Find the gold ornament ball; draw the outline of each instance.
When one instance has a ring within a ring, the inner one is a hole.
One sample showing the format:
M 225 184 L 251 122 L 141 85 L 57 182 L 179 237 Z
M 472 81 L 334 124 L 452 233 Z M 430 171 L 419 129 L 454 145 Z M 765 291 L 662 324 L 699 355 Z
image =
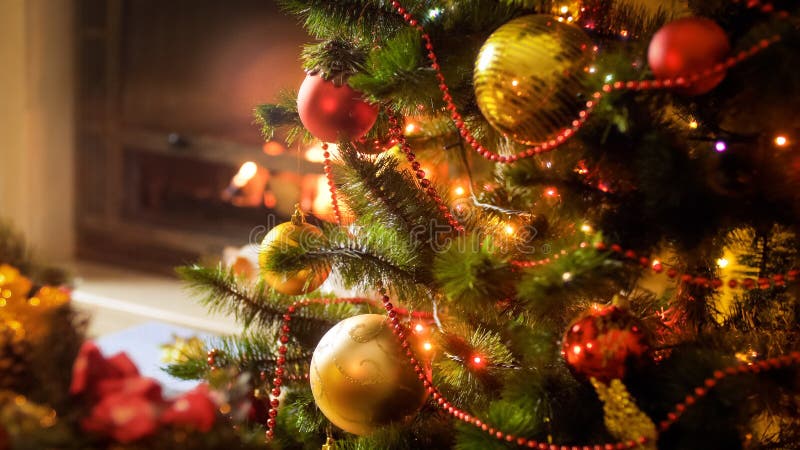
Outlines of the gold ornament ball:
M 364 314 L 345 319 L 329 330 L 320 341 L 313 354 L 310 369 L 310 385 L 316 404 L 322 412 L 333 424 L 346 431 L 358 435 L 366 435 L 379 428 L 396 421 L 401 421 L 415 414 L 425 401 L 426 391 L 410 364 L 404 357 L 404 353 L 392 331 L 390 324 L 385 316 L 374 314 Z
M 327 278 L 331 269 L 327 267 L 323 270 L 311 268 L 305 268 L 292 273 L 280 273 L 266 269 L 268 256 L 273 252 L 280 252 L 290 248 L 299 247 L 305 247 L 324 238 L 320 229 L 305 222 L 303 215 L 297 206 L 291 221 L 275 226 L 263 239 L 259 253 L 259 263 L 261 276 L 267 284 L 279 292 L 288 295 L 297 295 L 309 293 L 317 289 Z
M 535 145 L 554 138 L 556 134 L 571 126 L 586 101 L 581 94 L 587 94 L 585 83 L 589 67 L 594 57 L 594 45 L 590 39 L 578 26 L 549 15 L 538 14 L 520 17 L 507 22 L 491 34 L 480 50 L 474 69 L 474 84 L 477 103 L 483 115 L 492 126 L 513 140 L 528 145 Z

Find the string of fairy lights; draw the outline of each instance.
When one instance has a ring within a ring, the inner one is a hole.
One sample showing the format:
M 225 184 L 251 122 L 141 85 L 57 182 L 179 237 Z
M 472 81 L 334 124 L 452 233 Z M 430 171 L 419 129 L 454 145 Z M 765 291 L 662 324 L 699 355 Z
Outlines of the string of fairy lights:
M 430 376 L 431 353 L 436 350 L 430 336 L 436 322 L 429 313 L 413 313 L 393 306 L 385 289 L 381 287 L 378 291 L 393 332 L 433 403 L 452 417 L 475 427 L 498 440 L 541 450 L 606 450 L 635 448 L 650 442 L 653 438 L 646 436 L 610 443 L 576 446 L 568 446 L 539 441 L 503 431 L 459 408 L 449 401 L 433 383 Z M 579 130 L 597 104 L 606 94 L 621 90 L 667 89 L 688 85 L 704 78 L 719 74 L 761 51 L 779 40 L 780 36 L 773 36 L 703 72 L 673 79 L 611 82 L 614 77 L 608 78 L 600 91 L 594 93 L 573 122 L 553 138 L 513 155 L 502 155 L 489 151 L 475 138 L 459 113 L 444 78 L 430 38 L 417 19 L 404 8 L 399 1 L 394 0 L 391 4 L 410 26 L 420 31 L 445 102 L 459 133 L 476 152 L 485 158 L 500 163 L 511 163 L 555 149 L 564 143 Z M 514 260 L 509 263 L 518 270 L 540 267 L 569 256 L 571 252 L 586 250 L 607 251 L 626 261 L 687 284 L 712 289 L 722 288 L 763 289 L 782 287 L 797 280 L 800 270 L 794 269 L 757 278 L 729 278 L 725 280 L 682 272 L 672 267 L 666 268 L 662 261 L 627 250 L 617 244 L 583 241 L 544 258 L 536 260 Z M 686 411 L 725 378 L 746 373 L 756 373 L 800 364 L 800 352 L 793 352 L 787 355 L 754 362 L 748 357 L 740 358 L 743 364 L 716 371 L 675 405 L 657 427 L 660 432 L 668 430 Z M 287 374 L 285 367 L 292 319 L 299 309 L 314 304 L 328 305 L 337 303 L 374 304 L 370 299 L 300 299 L 286 308 L 279 338 L 280 343 L 272 385 L 266 435 L 269 441 L 274 437 L 281 390 L 284 380 L 293 381 L 308 380 L 308 374 Z M 392 142 L 400 145 L 419 182 L 420 187 L 434 202 L 455 231 L 464 233 L 465 227 L 454 218 L 411 151 L 404 134 L 413 132 L 413 124 L 406 124 L 404 131 L 393 114 L 390 118 Z M 343 226 L 329 154 L 325 145 L 325 168 L 337 225 Z M 476 351 L 467 355 L 461 355 L 460 360 L 471 370 L 483 370 L 493 363 L 484 355 Z M 773 5 L 756 0 L 748 0 L 747 6 L 769 14 L 775 12 Z M 781 132 L 771 140 L 778 149 L 791 145 L 790 137 Z M 714 151 L 725 152 L 729 144 L 721 138 L 713 143 Z M 560 196 L 556 187 L 547 187 L 542 195 L 554 198 Z M 431 9 L 426 16 L 434 20 L 444 12 L 440 9 Z M 698 129 L 699 123 L 691 117 L 686 124 L 691 129 Z M 460 197 L 466 193 L 463 186 L 456 186 L 454 193 Z M 583 224 L 578 228 L 585 233 L 593 232 L 591 225 Z M 726 268 L 728 261 L 721 257 L 717 262 L 718 268 Z M 516 229 L 508 223 L 504 231 L 510 236 Z M 565 273 L 563 278 L 566 283 L 571 279 L 571 274 Z M 214 363 L 215 353 L 209 355 L 209 365 Z M 412 335 L 415 343 L 409 343 Z

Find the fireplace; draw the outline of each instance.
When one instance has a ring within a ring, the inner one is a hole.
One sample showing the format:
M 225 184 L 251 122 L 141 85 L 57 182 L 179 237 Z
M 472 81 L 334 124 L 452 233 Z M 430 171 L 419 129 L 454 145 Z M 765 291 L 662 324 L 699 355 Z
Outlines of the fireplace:
M 167 272 L 177 265 L 203 258 L 220 256 L 223 247 L 247 244 L 255 227 L 288 217 L 296 201 L 309 208 L 320 194 L 321 164 L 306 148 L 287 148 L 280 139 L 264 144 L 252 119 L 252 109 L 257 103 L 273 101 L 281 88 L 300 85 L 303 75 L 298 57 L 300 45 L 309 40 L 298 24 L 282 14 L 273 2 L 262 0 L 233 0 L 222 2 L 210 0 L 79 0 L 77 4 L 78 86 L 77 136 L 77 220 L 78 249 L 79 257 Z

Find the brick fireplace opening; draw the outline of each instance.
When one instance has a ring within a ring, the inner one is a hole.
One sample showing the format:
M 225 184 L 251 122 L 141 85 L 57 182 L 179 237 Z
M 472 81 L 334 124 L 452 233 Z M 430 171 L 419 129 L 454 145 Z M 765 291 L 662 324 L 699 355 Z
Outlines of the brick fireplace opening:
M 76 209 L 78 257 L 169 273 L 174 266 L 202 258 L 219 256 L 224 246 L 247 244 L 253 228 L 266 224 L 270 215 L 280 222 L 289 216 L 295 201 L 309 209 L 320 194 L 321 166 L 308 149 L 286 148 L 281 139 L 264 144 L 253 122 L 252 109 L 258 103 L 273 101 L 281 88 L 298 86 L 304 76 L 297 56 L 300 44 L 310 41 L 298 24 L 284 16 L 273 2 L 262 0 L 170 0 L 81 0 L 76 2 L 77 84 L 77 202 Z

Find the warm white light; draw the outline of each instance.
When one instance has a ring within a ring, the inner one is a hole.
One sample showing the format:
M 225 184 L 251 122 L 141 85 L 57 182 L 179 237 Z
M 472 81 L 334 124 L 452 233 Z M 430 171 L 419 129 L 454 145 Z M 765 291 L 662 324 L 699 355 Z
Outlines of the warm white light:
M 519 85 L 519 81 L 515 79 L 513 81 L 512 79 L 512 83 L 511 81 L 512 86 L 517 87 Z
M 591 66 L 588 68 L 588 72 L 592 74 L 594 74 L 596 71 L 597 70 L 595 66 Z
M 417 128 L 415 124 L 413 123 L 408 123 L 405 127 L 405 132 L 408 134 L 410 134 L 414 132 Z
M 726 268 L 729 264 L 729 261 L 725 258 L 718 258 L 716 262 L 717 266 L 722 269 Z
M 494 56 L 495 48 L 493 44 L 487 44 L 480 53 L 480 57 L 477 64 L 477 69 L 482 71 L 487 69 L 491 62 Z
M 246 161 L 240 168 L 236 175 L 233 177 L 232 182 L 233 185 L 238 188 L 244 187 L 257 173 L 258 167 L 256 163 L 251 161 Z
M 513 235 L 515 231 L 515 229 L 512 225 L 508 224 L 504 226 L 504 232 L 508 235 Z
M 591 233 L 593 230 L 592 226 L 590 225 L 591 224 L 585 223 L 580 228 L 582 232 L 587 233 Z
M 414 328 L 417 333 L 420 333 L 424 331 L 424 326 L 421 324 L 416 324 Z
M 777 136 L 776 136 L 774 141 L 777 146 L 782 147 L 787 145 L 788 144 L 788 140 L 785 136 L 781 135 Z
M 697 121 L 693 119 L 689 122 L 689 128 L 692 129 L 697 129 L 699 125 Z
M 432 344 L 429 342 L 424 342 L 423 345 L 423 349 L 426 351 L 430 351 L 432 348 Z
M 572 272 L 566 272 L 562 274 L 562 279 L 564 282 L 568 282 L 572 280 L 573 276 L 571 273 Z
M 459 186 L 457 186 L 454 190 L 454 194 L 457 196 L 461 196 L 465 194 L 465 190 L 463 187 Z
M 656 259 L 654 259 L 651 264 L 653 266 L 651 267 L 656 267 L 660 265 L 662 265 L 661 264 L 660 260 Z
M 321 163 L 325 161 L 324 155 L 325 151 L 322 147 L 322 143 L 319 143 L 307 149 L 304 154 L 304 157 L 307 161 L 317 163 Z M 328 152 L 333 156 L 338 148 L 336 144 L 328 144 Z
M 428 16 L 430 19 L 434 19 L 441 15 L 441 13 L 444 11 L 440 8 L 433 8 L 428 11 Z
M 473 362 L 474 364 L 479 365 L 483 362 L 482 358 L 480 356 L 477 356 L 473 357 Z
M 569 10 L 568 6 L 564 5 L 566 6 L 561 6 L 560 11 L 563 14 L 565 14 L 569 12 Z

